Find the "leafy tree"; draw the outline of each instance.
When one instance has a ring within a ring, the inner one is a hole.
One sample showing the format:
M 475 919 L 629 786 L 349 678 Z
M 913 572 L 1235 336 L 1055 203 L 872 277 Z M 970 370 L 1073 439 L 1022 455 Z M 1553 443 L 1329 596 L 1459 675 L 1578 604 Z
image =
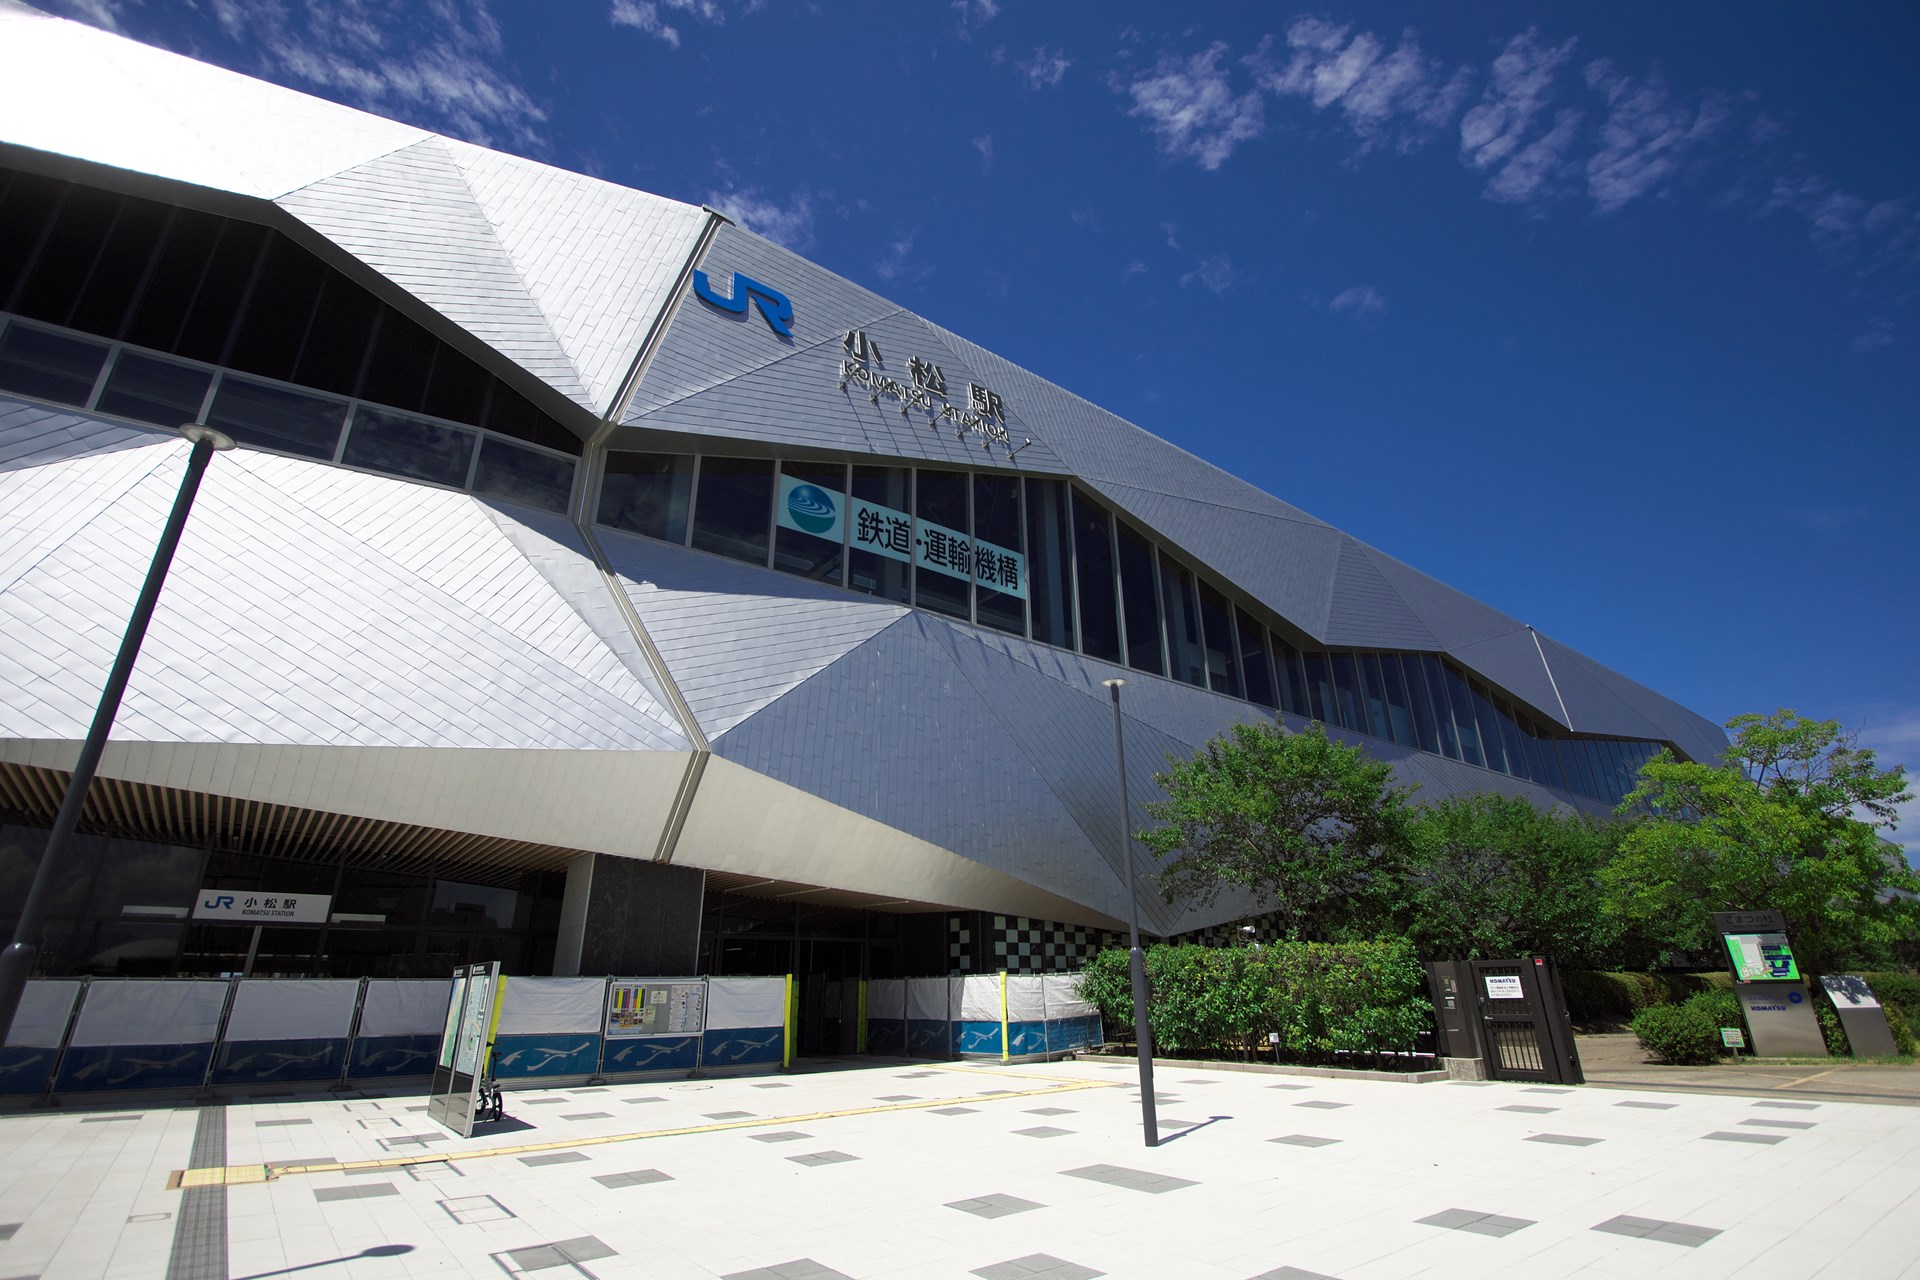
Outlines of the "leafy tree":
M 1537 954 L 1551 956 L 1570 967 L 1598 967 L 1609 962 L 1621 929 L 1605 908 L 1599 874 L 1613 858 L 1619 837 L 1618 825 L 1577 814 L 1541 809 L 1522 798 L 1485 794 L 1450 797 L 1417 812 L 1412 827 L 1412 874 L 1409 885 L 1409 934 L 1424 956 L 1475 959 Z
M 1226 884 L 1250 889 L 1262 909 L 1277 914 L 1283 938 L 1325 939 L 1365 935 L 1389 919 L 1403 886 L 1410 790 L 1393 786 L 1390 766 L 1330 740 L 1319 723 L 1292 735 L 1276 720 L 1237 725 L 1158 777 L 1167 799 L 1146 805 L 1147 813 L 1162 825 L 1142 833 L 1140 838 L 1157 857 L 1168 860 L 1159 880 L 1168 900 L 1209 904 Z
M 1666 751 L 1642 767 L 1639 786 L 1623 800 L 1620 811 L 1641 818 L 1623 839 L 1620 856 L 1604 873 L 1610 909 L 1625 923 L 1659 933 L 1676 950 L 1702 951 L 1712 946 L 1711 912 L 1774 909 L 1785 914 L 1804 968 L 1817 972 L 1851 964 L 1874 963 L 1916 930 L 1919 878 L 1879 832 L 1897 822 L 1897 805 L 1910 798 L 1903 768 L 1884 769 L 1833 720 L 1809 720 L 1785 708 L 1769 716 L 1745 715 L 1727 723 L 1734 736 L 1722 767 L 1680 761 Z

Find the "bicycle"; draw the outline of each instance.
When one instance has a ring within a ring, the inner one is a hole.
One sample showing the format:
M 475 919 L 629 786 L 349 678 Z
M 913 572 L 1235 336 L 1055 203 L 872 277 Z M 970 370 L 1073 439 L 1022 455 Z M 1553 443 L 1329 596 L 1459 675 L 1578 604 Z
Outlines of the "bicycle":
M 504 1103 L 503 1094 L 495 1075 L 493 1042 L 487 1044 L 485 1064 L 478 1086 L 474 1118 L 476 1122 L 499 1121 L 504 1117 Z

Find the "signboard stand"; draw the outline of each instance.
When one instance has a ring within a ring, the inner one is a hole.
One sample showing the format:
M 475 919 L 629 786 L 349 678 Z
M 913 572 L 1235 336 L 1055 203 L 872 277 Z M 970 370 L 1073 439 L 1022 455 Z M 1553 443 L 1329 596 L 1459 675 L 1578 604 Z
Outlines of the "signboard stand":
M 499 997 L 499 962 L 490 962 L 456 968 L 429 1097 L 428 1116 L 462 1138 L 470 1137 L 478 1118 L 478 1096 L 485 1073 Z
M 1752 1053 L 1761 1056 L 1828 1056 L 1825 1040 L 1788 938 L 1784 916 L 1776 911 L 1714 913 L 1713 920 L 1735 982 L 1735 990 L 1753 1038 Z
M 1899 1051 L 1881 1005 L 1864 978 L 1856 975 L 1822 976 L 1821 982 L 1835 1010 L 1854 1057 L 1892 1056 Z

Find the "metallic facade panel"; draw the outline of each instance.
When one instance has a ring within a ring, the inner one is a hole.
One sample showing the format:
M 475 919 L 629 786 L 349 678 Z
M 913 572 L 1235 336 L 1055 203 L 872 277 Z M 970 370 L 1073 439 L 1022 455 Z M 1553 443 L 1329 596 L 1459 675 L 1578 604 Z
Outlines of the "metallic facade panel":
M 715 738 L 905 615 L 907 609 L 787 575 L 601 528 L 595 534 L 701 730 Z
M 1322 637 L 1328 645 L 1403 650 L 1428 650 L 1436 647 L 1434 636 L 1376 566 L 1364 544 L 1343 535 L 1338 554 L 1338 569 Z
M 140 428 L 104 421 L 0 396 L 0 472 L 45 465 L 67 459 L 142 447 L 153 439 L 151 433 Z
M 1532 632 L 1517 625 L 1513 630 L 1447 651 L 1455 660 L 1521 700 L 1552 724 L 1561 725 L 1564 720 L 1559 697 Z
M 0 140 L 29 148 L 242 195 L 271 198 L 430 136 L 424 131 L 215 67 L 73 22 L 5 6 L 0 9 Z
M 430 138 L 314 183 L 278 201 L 282 208 L 508 359 L 583 406 L 593 408 L 592 397 L 474 195 L 444 141 Z
M 1716 763 L 1728 746 L 1724 731 L 1712 722 L 1554 640 L 1541 635 L 1540 642 L 1577 732 L 1672 741 L 1692 759 Z

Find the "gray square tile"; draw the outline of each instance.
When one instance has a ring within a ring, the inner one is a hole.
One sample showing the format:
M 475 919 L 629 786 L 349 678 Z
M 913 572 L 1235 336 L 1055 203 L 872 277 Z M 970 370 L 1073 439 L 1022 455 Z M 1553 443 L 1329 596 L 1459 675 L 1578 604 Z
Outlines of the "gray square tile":
M 935 1077 L 942 1073 L 931 1071 L 916 1071 L 897 1075 L 896 1078 L 902 1079 L 919 1079 Z
M 380 1145 L 390 1150 L 407 1147 L 417 1147 L 450 1141 L 452 1135 L 442 1133 L 438 1134 L 401 1135 L 377 1140 Z
M 1529 1135 L 1525 1141 L 1580 1147 L 1590 1146 L 1600 1143 L 1602 1139 L 1591 1137 L 1546 1133 Z
M 960 1106 L 930 1109 L 929 1114 L 952 1116 L 977 1113 L 978 1109 Z
M 1549 1114 L 1557 1111 L 1561 1108 L 1539 1106 L 1524 1104 L 1513 1104 L 1500 1107 L 1498 1110 L 1504 1112 L 1528 1114 Z
M 895 1094 L 893 1095 L 882 1095 L 876 1100 L 884 1102 L 900 1102 L 912 1100 L 918 1100 L 919 1095 L 907 1095 Z
M 799 1259 L 769 1267 L 729 1274 L 720 1280 L 853 1280 L 841 1272 L 827 1267 L 810 1259 Z
M 1664 1103 L 1634 1100 L 1626 1100 L 1613 1104 L 1617 1107 L 1657 1110 L 1675 1109 L 1679 1104 Z
M 1573 1089 L 1549 1087 L 1529 1087 L 1521 1091 L 1526 1093 L 1558 1095 L 1573 1093 Z
M 1045 1254 L 1034 1254 L 972 1270 L 971 1274 L 986 1280 L 1092 1280 L 1106 1273 Z
M 466 1176 L 457 1166 L 444 1161 L 404 1165 L 405 1171 L 412 1180 L 423 1182 L 436 1182 L 462 1179 Z
M 564 1114 L 561 1119 L 568 1121 L 584 1121 L 611 1118 L 611 1113 L 601 1112 L 578 1113 Z
M 281 1127 L 288 1127 L 314 1124 L 311 1118 L 298 1118 L 294 1119 L 266 1120 L 257 1122 L 256 1128 Z
M 587 1087 L 585 1088 L 576 1088 L 575 1095 L 596 1094 L 612 1092 L 608 1087 Z
M 1074 1131 L 1051 1126 L 1037 1126 L 1030 1128 L 1014 1131 L 1015 1135 L 1044 1139 L 1070 1135 Z
M 315 1200 L 321 1202 L 330 1202 L 394 1196 L 398 1194 L 397 1188 L 389 1182 L 342 1187 L 318 1188 L 314 1190 Z
M 705 1113 L 705 1118 L 716 1120 L 727 1120 L 750 1117 L 755 1113 L 739 1110 Z
M 1041 1204 L 1010 1195 L 996 1193 L 990 1195 L 948 1203 L 947 1207 L 988 1219 L 998 1218 L 1042 1208 Z
M 787 1158 L 792 1161 L 809 1167 L 813 1167 L 855 1161 L 858 1157 L 837 1151 L 824 1151 Z
M 526 1106 L 543 1105 L 565 1105 L 573 1100 L 569 1098 L 540 1098 L 526 1100 L 520 1104 Z
M 1064 1176 L 1070 1176 L 1152 1194 L 1159 1194 L 1199 1184 L 1193 1181 L 1124 1167 L 1102 1164 L 1097 1164 L 1062 1172 Z
M 1778 1101 L 1757 1101 L 1753 1105 L 1760 1108 L 1766 1108 L 1796 1110 L 1809 1110 L 1818 1109 L 1820 1104 Z
M 124 1121 L 136 1121 L 143 1117 L 138 1114 L 116 1114 L 81 1118 L 80 1124 L 117 1122 Z
M 22 1223 L 0 1224 L 0 1242 L 10 1241 L 21 1227 Z
M 510 1261 L 514 1270 L 522 1272 L 540 1270 L 615 1256 L 616 1252 L 595 1237 L 588 1236 L 506 1251 L 505 1255 Z
M 1028 1109 L 1025 1113 L 1044 1116 L 1053 1116 L 1077 1113 L 1073 1109 L 1050 1106 Z
M 628 1098 L 620 1100 L 625 1104 L 631 1105 L 662 1102 L 666 1099 L 656 1096 L 646 1096 L 642 1097 Z
M 1157 1116 L 1156 1121 L 1158 1128 L 1181 1130 L 1197 1127 L 1203 1122 L 1166 1116 Z
M 1337 1278 L 1289 1266 L 1283 1266 L 1253 1277 L 1249 1280 L 1337 1280 Z
M 1309 1100 L 1294 1104 L 1296 1107 L 1327 1110 L 1346 1108 L 1350 1104 L 1325 1100 Z
M 1309 1089 L 1311 1086 L 1293 1083 L 1277 1083 L 1266 1086 L 1271 1089 L 1290 1091 L 1299 1091 Z
M 266 1167 L 270 1169 L 280 1169 L 311 1165 L 327 1165 L 335 1163 L 334 1157 L 329 1156 L 280 1159 L 265 1161 Z M 360 1171 L 349 1171 L 349 1176 Z M 381 1170 L 377 1172 L 386 1173 L 391 1171 L 387 1170 Z
M 1740 1120 L 1739 1124 L 1745 1126 L 1766 1127 L 1793 1130 L 1804 1130 L 1813 1128 L 1817 1122 L 1753 1118 Z
M 774 1081 L 775 1082 L 759 1082 L 752 1085 L 752 1087 L 760 1089 L 775 1089 L 792 1087 L 791 1083 Z
M 1428 1225 L 1500 1238 L 1532 1225 L 1535 1221 L 1502 1216 L 1474 1210 L 1450 1209 L 1415 1221 L 1421 1225 Z
M 587 1161 L 590 1157 L 579 1151 L 561 1151 L 518 1158 L 521 1163 L 529 1167 L 540 1167 Z
M 1704 1135 L 1704 1139 L 1731 1142 L 1767 1145 L 1777 1144 L 1786 1140 L 1785 1135 L 1717 1131 Z
M 1209 1078 L 1193 1078 L 1179 1081 L 1180 1084 L 1197 1085 L 1214 1085 L 1220 1083 L 1219 1079 Z
M 1591 1227 L 1595 1231 L 1646 1239 L 1695 1249 L 1720 1234 L 1721 1230 L 1682 1223 L 1621 1215 Z
M 634 1186 L 647 1185 L 673 1180 L 670 1176 L 658 1170 L 637 1170 L 627 1172 L 605 1175 L 596 1175 L 593 1180 L 610 1189 L 621 1189 Z
M 753 1140 L 769 1143 L 776 1143 L 807 1139 L 813 1136 L 800 1131 L 787 1130 L 763 1133 L 757 1133 L 749 1135 Z
M 463 1225 L 473 1225 L 514 1219 L 516 1215 L 490 1195 L 477 1195 L 440 1200 L 436 1203 L 455 1221 Z
M 1269 1142 L 1307 1148 L 1318 1148 L 1339 1143 L 1338 1139 L 1299 1134 L 1271 1138 Z

